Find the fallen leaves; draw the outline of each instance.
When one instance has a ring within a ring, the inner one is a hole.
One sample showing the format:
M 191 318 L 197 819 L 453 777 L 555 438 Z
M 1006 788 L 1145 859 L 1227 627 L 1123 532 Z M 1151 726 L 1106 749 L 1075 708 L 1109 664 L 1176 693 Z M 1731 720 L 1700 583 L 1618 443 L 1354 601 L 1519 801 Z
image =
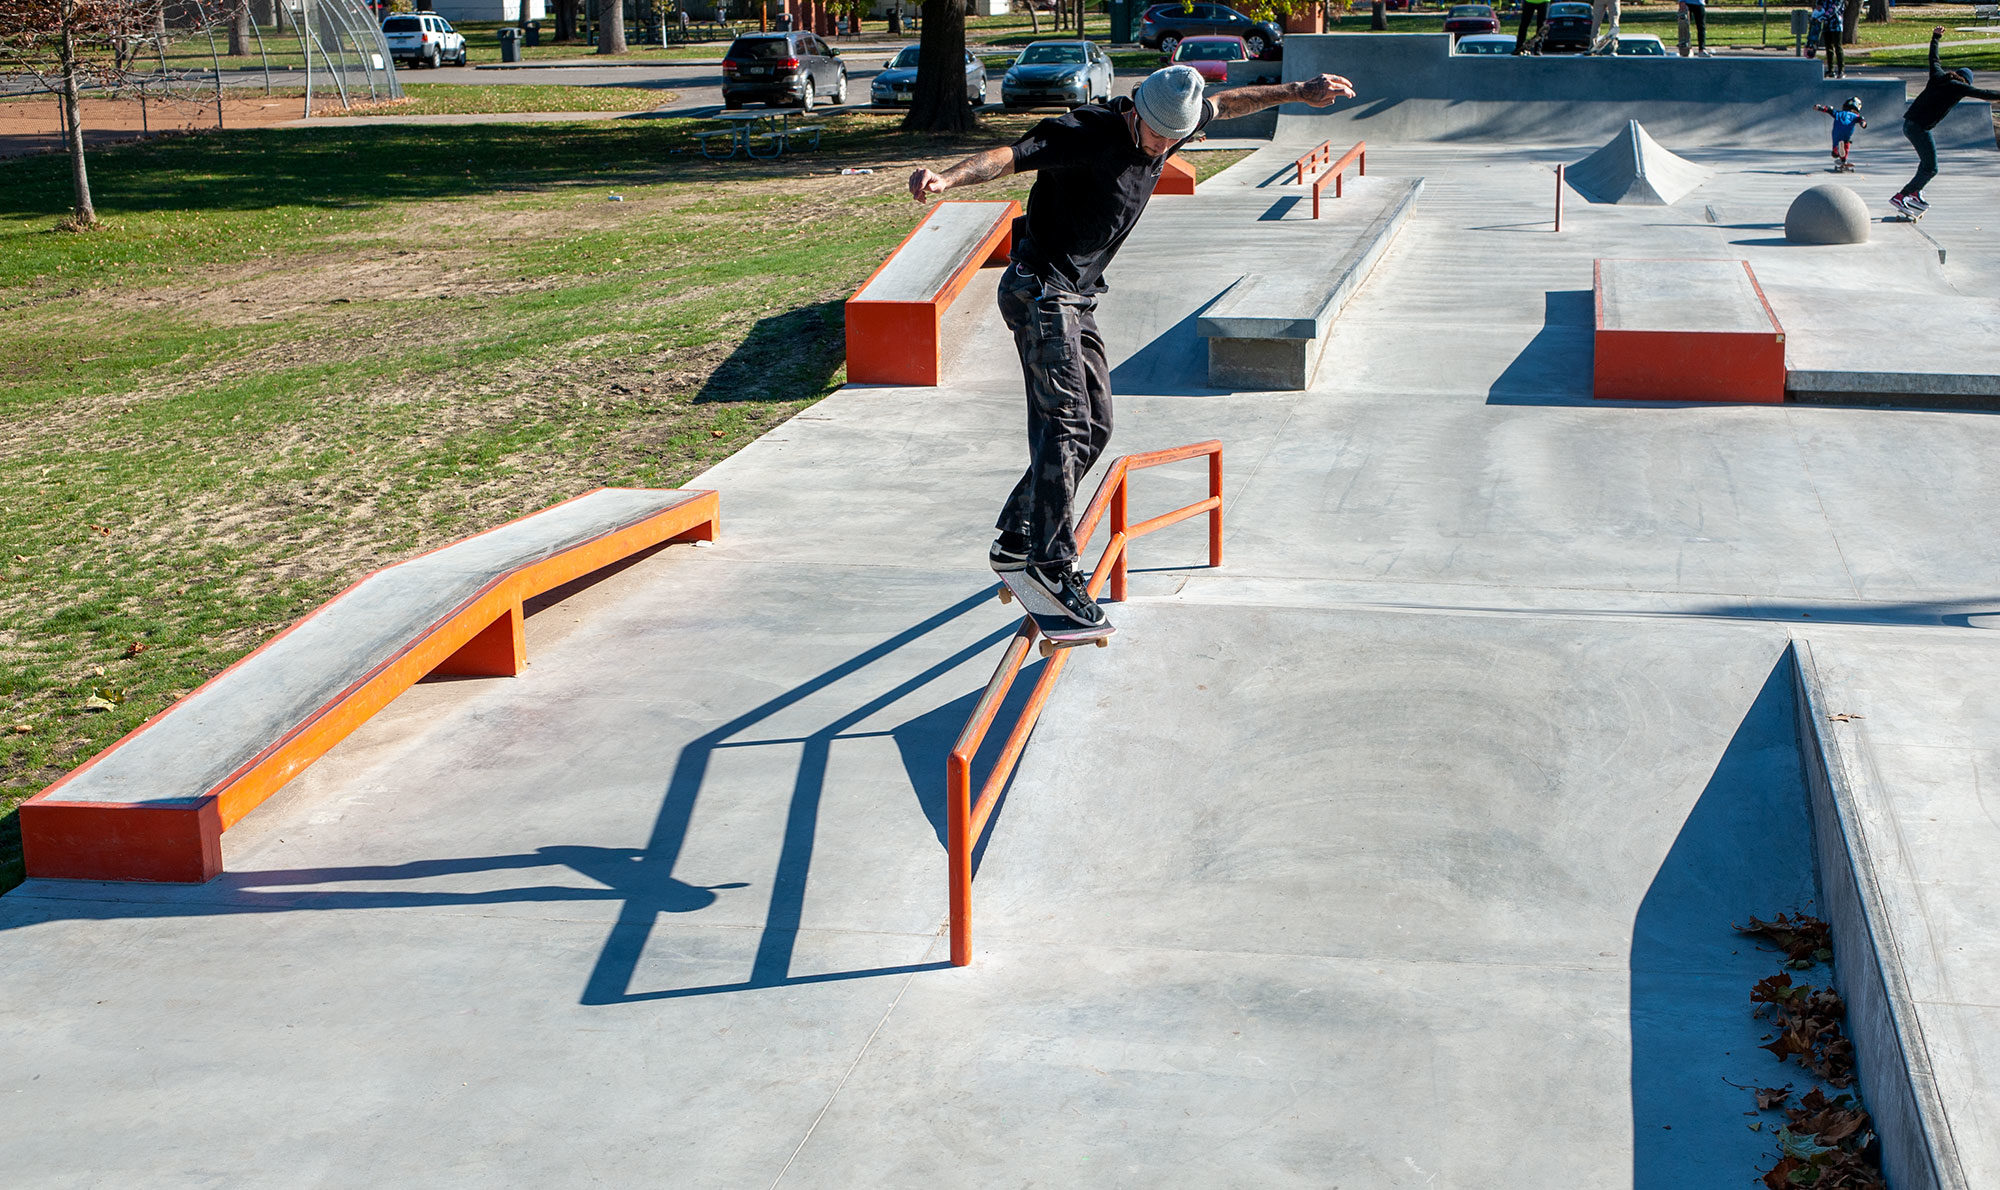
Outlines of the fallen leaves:
M 1876 1141 L 1869 1115 L 1850 1094 L 1829 1099 L 1815 1087 L 1803 1096 L 1798 1105 L 1786 1110 L 1786 1125 L 1775 1132 L 1780 1161 L 1761 1179 L 1768 1190 L 1791 1190 L 1802 1185 L 1824 1190 L 1881 1190 L 1886 1185 L 1879 1171 Z
M 146 651 L 149 646 L 142 641 L 134 640 L 126 648 L 123 655 L 128 659 L 135 658 Z
M 1845 723 L 1865 718 L 1865 716 L 1854 713 L 1836 713 L 1827 715 L 1827 719 L 1832 722 Z
M 1794 969 L 1804 969 L 1820 962 L 1830 962 L 1832 957 L 1830 927 L 1821 919 L 1802 913 L 1788 916 L 1782 913 L 1767 922 L 1752 915 L 1747 926 L 1731 926 L 1738 932 L 1770 941 L 1786 953 L 1789 965 Z
M 1831 988 L 1815 988 L 1806 984 L 1793 985 L 1789 974 L 1780 973 L 1760 981 L 1753 989 L 1749 999 L 1759 1006 L 1755 1015 L 1771 1015 L 1777 1030 L 1772 1040 L 1762 1046 L 1780 1060 L 1791 1058 L 1810 1072 L 1838 1089 L 1853 1085 L 1852 1044 L 1843 1034 L 1844 1002 Z

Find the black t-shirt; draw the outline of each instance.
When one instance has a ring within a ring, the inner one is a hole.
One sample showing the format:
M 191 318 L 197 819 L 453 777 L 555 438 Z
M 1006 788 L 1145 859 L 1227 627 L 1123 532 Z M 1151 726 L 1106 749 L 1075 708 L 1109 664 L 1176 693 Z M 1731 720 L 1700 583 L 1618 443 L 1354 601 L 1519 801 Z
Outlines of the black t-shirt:
M 1940 67 L 1938 42 L 1934 38 L 1930 47 L 1928 83 L 1906 110 L 1905 119 L 1923 129 L 1933 129 L 1961 99 L 1976 98 L 1992 101 L 2000 100 L 2000 93 L 1970 87 Z
M 1120 97 L 1041 121 L 1013 146 L 1015 172 L 1037 171 L 1025 214 L 1014 222 L 1012 260 L 1025 270 L 1066 291 L 1085 295 L 1105 292 L 1102 273 L 1140 217 L 1163 170 L 1166 159 L 1192 136 L 1176 143 L 1158 158 L 1149 158 L 1137 144 L 1125 116 L 1134 109 L 1129 99 Z M 1214 117 L 1214 105 L 1205 98 L 1196 133 Z

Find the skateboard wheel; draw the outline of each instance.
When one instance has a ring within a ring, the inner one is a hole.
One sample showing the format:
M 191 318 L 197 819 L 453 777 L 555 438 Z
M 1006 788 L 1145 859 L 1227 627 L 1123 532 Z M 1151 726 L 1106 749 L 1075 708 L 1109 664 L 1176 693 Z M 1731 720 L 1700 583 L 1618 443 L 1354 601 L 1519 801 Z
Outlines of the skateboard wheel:
M 1051 658 L 1056 650 L 1055 644 L 1044 638 L 1039 645 L 1040 656 L 1045 659 Z
M 1003 584 L 999 588 L 998 593 L 999 601 L 1004 605 L 1011 604 L 1014 600 L 1014 595 L 1010 588 Z
M 1108 647 L 1108 638 L 1099 638 L 1094 642 L 1095 646 L 1101 648 Z

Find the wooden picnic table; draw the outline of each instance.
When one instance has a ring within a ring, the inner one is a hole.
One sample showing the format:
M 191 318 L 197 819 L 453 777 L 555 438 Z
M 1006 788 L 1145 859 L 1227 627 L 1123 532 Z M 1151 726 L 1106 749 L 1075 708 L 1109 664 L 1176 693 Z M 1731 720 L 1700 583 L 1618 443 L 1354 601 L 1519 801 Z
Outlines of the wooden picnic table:
M 774 158 L 786 152 L 795 138 L 809 137 L 811 146 L 816 148 L 823 125 L 801 123 L 807 112 L 772 112 L 724 111 L 708 118 L 726 125 L 721 128 L 694 133 L 703 155 L 713 160 L 728 160 L 738 156 Z M 754 146 L 760 141 L 768 144 L 768 151 L 760 151 Z M 727 145 L 727 153 L 715 150 L 718 143 Z

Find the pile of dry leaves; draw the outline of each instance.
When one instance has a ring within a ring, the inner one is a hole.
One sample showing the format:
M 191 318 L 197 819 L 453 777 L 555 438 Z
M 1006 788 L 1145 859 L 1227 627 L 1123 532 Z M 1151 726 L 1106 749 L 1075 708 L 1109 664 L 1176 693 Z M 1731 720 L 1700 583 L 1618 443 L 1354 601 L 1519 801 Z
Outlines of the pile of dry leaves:
M 1830 1098 L 1818 1087 L 1811 1088 L 1792 1105 L 1790 1083 L 1780 1088 L 1754 1088 L 1758 1110 L 1783 1110 L 1786 1122 L 1775 1133 L 1778 1162 L 1762 1176 L 1768 1190 L 1810 1187 L 1816 1190 L 1882 1190 L 1886 1186 L 1879 1169 L 1879 1147 L 1869 1116 L 1852 1093 Z M 1750 993 L 1755 1015 L 1770 1018 L 1775 1028 L 1763 1046 L 1781 1061 L 1790 1059 L 1830 1087 L 1843 1090 L 1855 1084 L 1852 1044 L 1844 1032 L 1844 1002 L 1834 990 L 1794 982 L 1783 971 L 1758 982 Z M 1819 919 L 1800 913 L 1766 922 L 1754 917 L 1739 931 L 1769 940 L 1787 954 L 1786 967 L 1801 970 L 1831 959 L 1829 926 Z

